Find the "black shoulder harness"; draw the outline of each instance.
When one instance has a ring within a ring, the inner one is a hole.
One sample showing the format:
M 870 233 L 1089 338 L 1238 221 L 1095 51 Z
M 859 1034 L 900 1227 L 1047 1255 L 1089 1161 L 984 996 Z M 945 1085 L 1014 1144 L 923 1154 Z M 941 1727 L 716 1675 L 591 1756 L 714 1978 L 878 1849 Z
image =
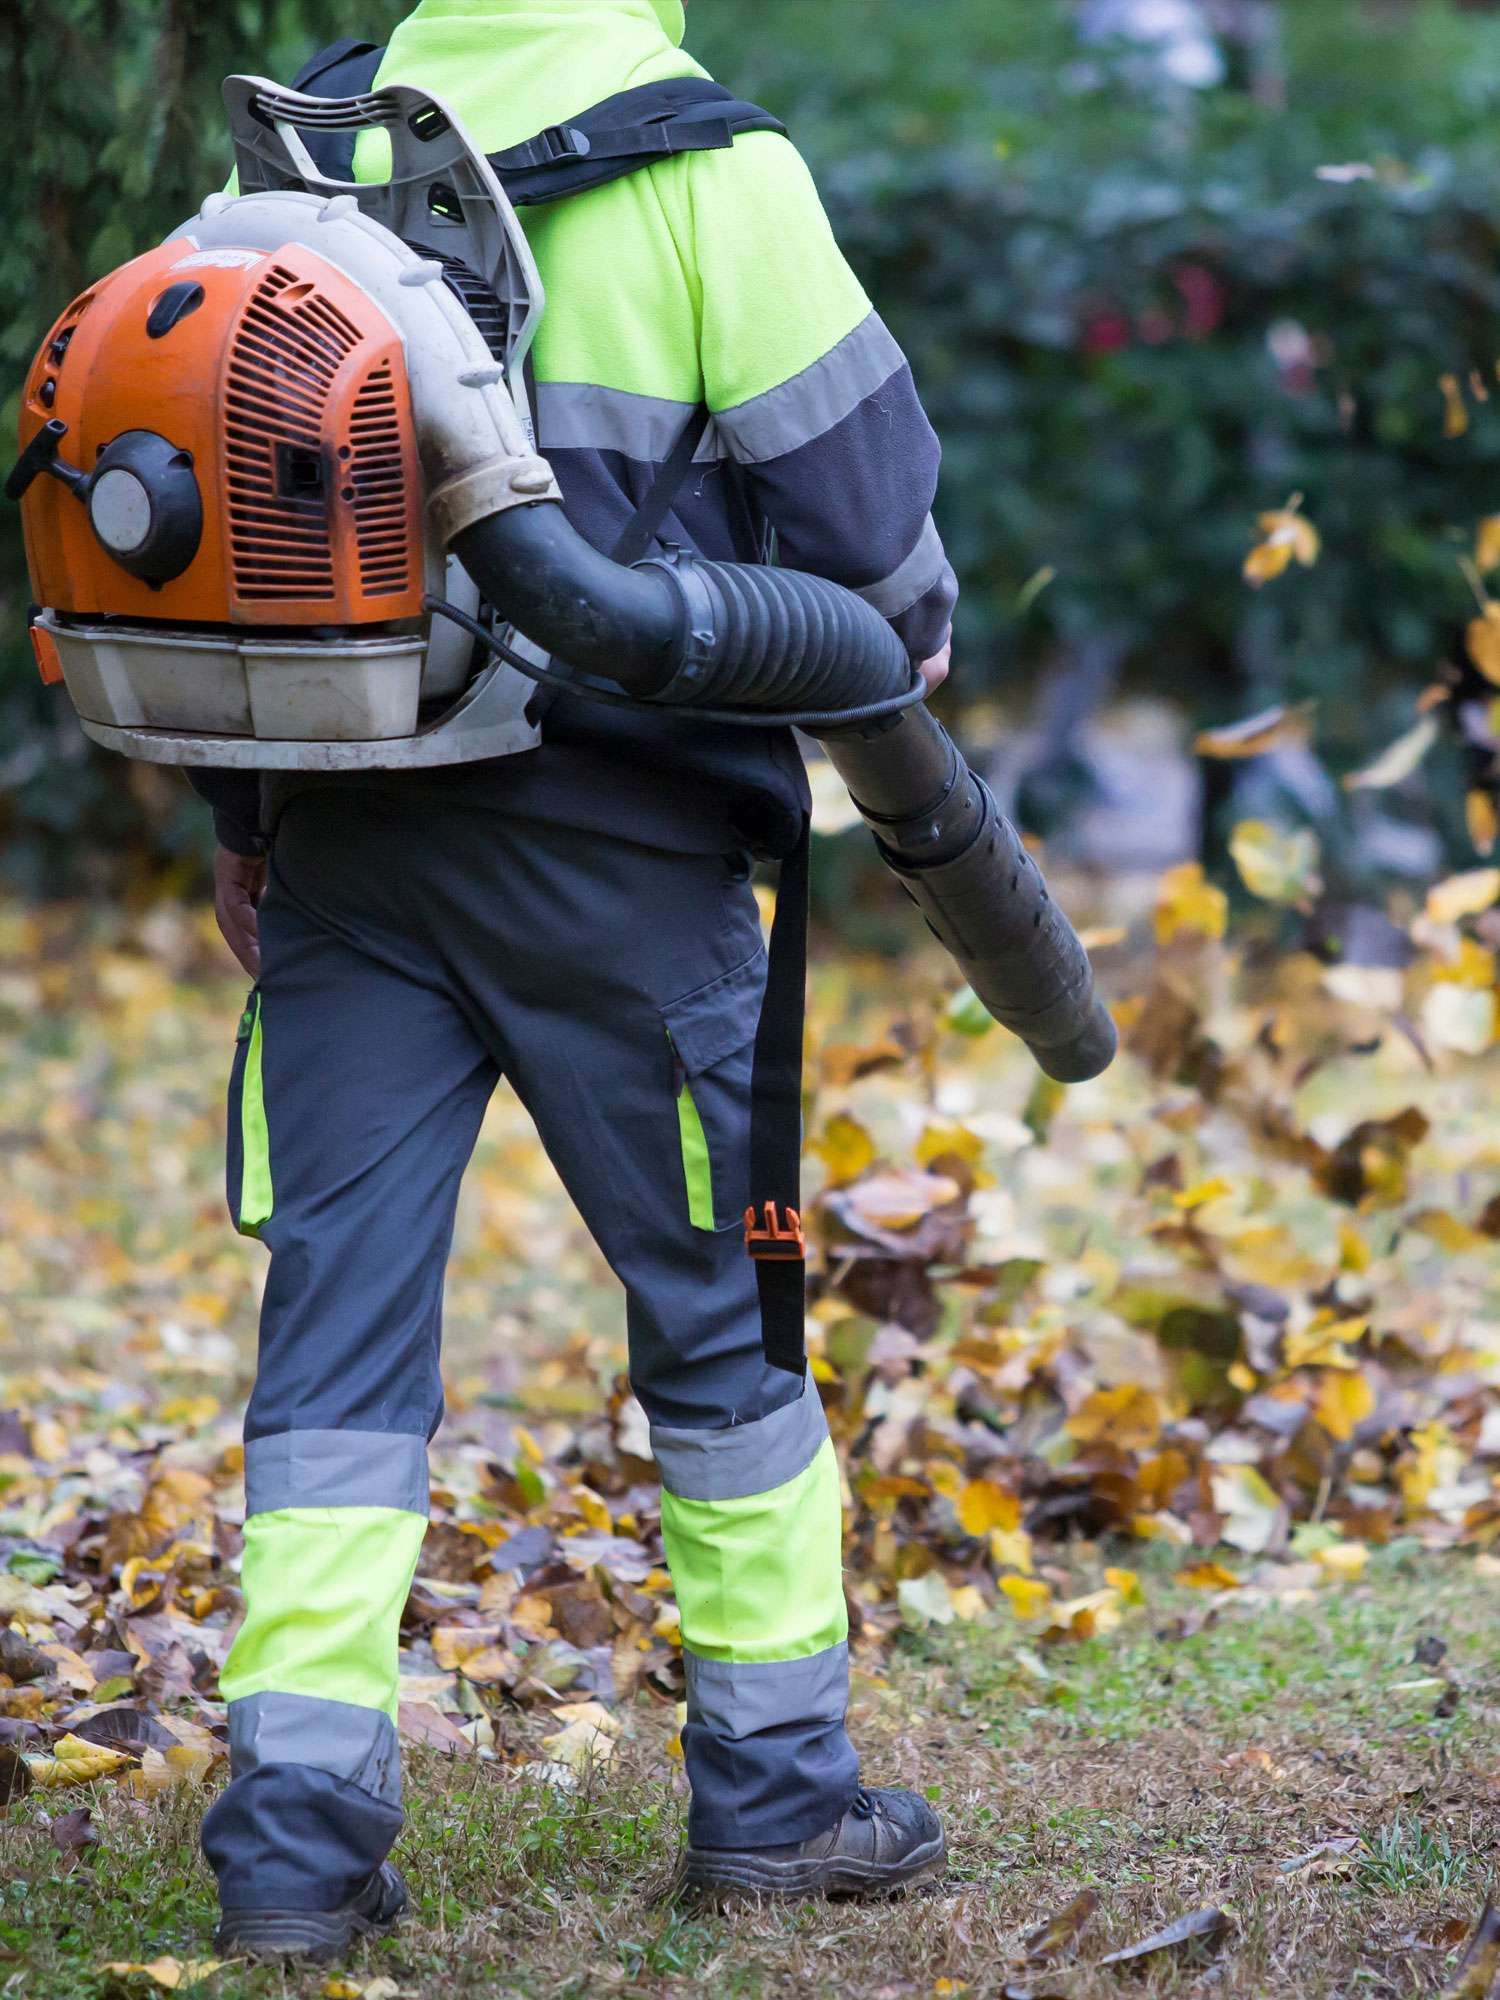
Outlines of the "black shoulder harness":
M 705 78 L 679 77 L 618 94 L 515 147 L 487 157 L 512 203 L 518 207 L 553 201 L 601 187 L 684 152 L 728 149 L 741 134 L 766 130 L 785 136 L 787 127 L 769 113 Z M 376 44 L 347 37 L 316 54 L 293 79 L 293 88 L 329 97 L 362 95 L 372 87 L 385 51 Z M 349 180 L 353 173 L 354 134 L 309 132 L 302 135 L 316 166 L 331 179 Z

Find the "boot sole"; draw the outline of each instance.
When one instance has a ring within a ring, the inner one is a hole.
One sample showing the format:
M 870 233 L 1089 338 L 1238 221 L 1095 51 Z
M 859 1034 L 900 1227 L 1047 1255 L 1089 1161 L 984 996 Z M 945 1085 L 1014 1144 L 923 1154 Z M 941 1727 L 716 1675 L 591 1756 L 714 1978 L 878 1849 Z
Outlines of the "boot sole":
M 356 1942 L 379 1939 L 391 1933 L 403 1920 L 405 1910 L 381 1922 L 350 1912 L 331 1913 L 267 1911 L 237 1915 L 221 1922 L 215 1937 L 216 1948 L 227 1956 L 246 1956 L 257 1959 L 296 1958 L 323 1965 L 344 1955 Z
M 884 1863 L 814 1859 L 777 1861 L 757 1858 L 752 1850 L 733 1856 L 686 1853 L 680 1889 L 719 1909 L 756 1902 L 815 1899 L 875 1901 L 941 1876 L 947 1864 L 946 1838 L 942 1833 L 898 1861 Z

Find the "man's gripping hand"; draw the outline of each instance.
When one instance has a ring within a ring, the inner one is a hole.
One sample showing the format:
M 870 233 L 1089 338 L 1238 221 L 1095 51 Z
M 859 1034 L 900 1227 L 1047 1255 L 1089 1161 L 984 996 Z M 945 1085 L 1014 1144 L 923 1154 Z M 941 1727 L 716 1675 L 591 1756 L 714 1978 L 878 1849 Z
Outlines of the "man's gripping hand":
M 950 627 L 947 639 L 939 652 L 921 664 L 920 670 L 926 683 L 926 691 L 929 698 L 947 678 L 951 667 L 952 645 L 952 631 Z
M 216 849 L 214 865 L 215 908 L 218 925 L 236 960 L 252 979 L 259 979 L 261 965 L 258 935 L 258 905 L 266 883 L 267 865 L 265 858 L 241 855 L 221 845 Z

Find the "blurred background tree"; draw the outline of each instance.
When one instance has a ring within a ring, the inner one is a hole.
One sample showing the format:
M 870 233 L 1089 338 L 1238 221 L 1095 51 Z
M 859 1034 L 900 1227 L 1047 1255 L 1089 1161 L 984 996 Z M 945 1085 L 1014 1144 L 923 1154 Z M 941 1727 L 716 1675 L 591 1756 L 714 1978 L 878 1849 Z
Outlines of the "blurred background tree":
M 914 361 L 948 457 L 941 518 L 965 585 L 954 710 L 976 739 L 1030 719 L 1031 768 L 1020 775 L 1025 817 L 1055 835 L 1099 788 L 1084 721 L 1116 691 L 1151 690 L 1203 727 L 1279 703 L 1316 700 L 1315 752 L 1208 770 L 1207 835 L 1229 809 L 1320 821 L 1335 882 L 1429 866 L 1432 832 L 1466 852 L 1461 800 L 1492 760 L 1487 701 L 1447 704 L 1469 731 L 1443 730 L 1417 770 L 1392 787 L 1346 795 L 1336 783 L 1410 725 L 1414 697 L 1459 655 L 1472 602 L 1458 566 L 1481 519 L 1500 509 L 1500 389 L 1500 17 L 1456 0 L 1046 0 L 999 8 L 990 0 L 840 0 L 834 13 L 801 0 L 696 0 L 690 44 L 716 72 L 785 115 L 816 169 L 845 245 Z M 162 235 L 225 173 L 217 79 L 238 66 L 288 75 L 309 49 L 343 31 L 385 35 L 401 7 L 374 0 L 359 21 L 327 0 L 238 0 L 216 11 L 153 0 L 12 0 L 0 27 L 19 112 L 0 265 L 2 379 L 14 385 L 51 314 L 86 280 Z M 0 529 L 0 804 L 11 871 L 33 887 L 110 876 L 121 864 L 196 867 L 204 825 L 175 778 L 87 755 L 60 702 L 36 690 L 23 625 L 25 578 L 13 516 Z M 1240 577 L 1258 516 L 1299 492 L 1323 539 L 1321 560 L 1255 594 Z

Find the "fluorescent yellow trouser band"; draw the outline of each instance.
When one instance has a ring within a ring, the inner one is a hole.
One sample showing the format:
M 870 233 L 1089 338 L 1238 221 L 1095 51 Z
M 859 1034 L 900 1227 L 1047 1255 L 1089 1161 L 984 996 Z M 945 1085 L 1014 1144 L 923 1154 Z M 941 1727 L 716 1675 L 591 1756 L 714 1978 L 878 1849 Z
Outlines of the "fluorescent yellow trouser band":
M 274 1212 L 274 1194 L 271 1173 L 269 1137 L 264 1098 L 263 1069 L 263 1035 L 261 1001 L 258 992 L 253 1000 L 254 1014 L 241 1078 L 240 1109 L 242 1168 L 237 1225 L 242 1233 L 254 1236 Z
M 291 1507 L 254 1515 L 246 1521 L 242 1579 L 248 1612 L 221 1676 L 223 1694 L 230 1703 L 263 1693 L 298 1694 L 375 1709 L 396 1718 L 398 1627 L 427 1526 L 424 1516 L 391 1508 L 363 1507 Z
M 726 1500 L 686 1500 L 663 1490 L 662 1530 L 680 1611 L 685 1649 L 701 1658 L 740 1663 L 780 1662 L 810 1657 L 846 1640 L 848 1628 L 841 1573 L 842 1514 L 837 1464 L 832 1443 L 826 1439 L 811 1462 L 797 1477 L 764 1493 Z

